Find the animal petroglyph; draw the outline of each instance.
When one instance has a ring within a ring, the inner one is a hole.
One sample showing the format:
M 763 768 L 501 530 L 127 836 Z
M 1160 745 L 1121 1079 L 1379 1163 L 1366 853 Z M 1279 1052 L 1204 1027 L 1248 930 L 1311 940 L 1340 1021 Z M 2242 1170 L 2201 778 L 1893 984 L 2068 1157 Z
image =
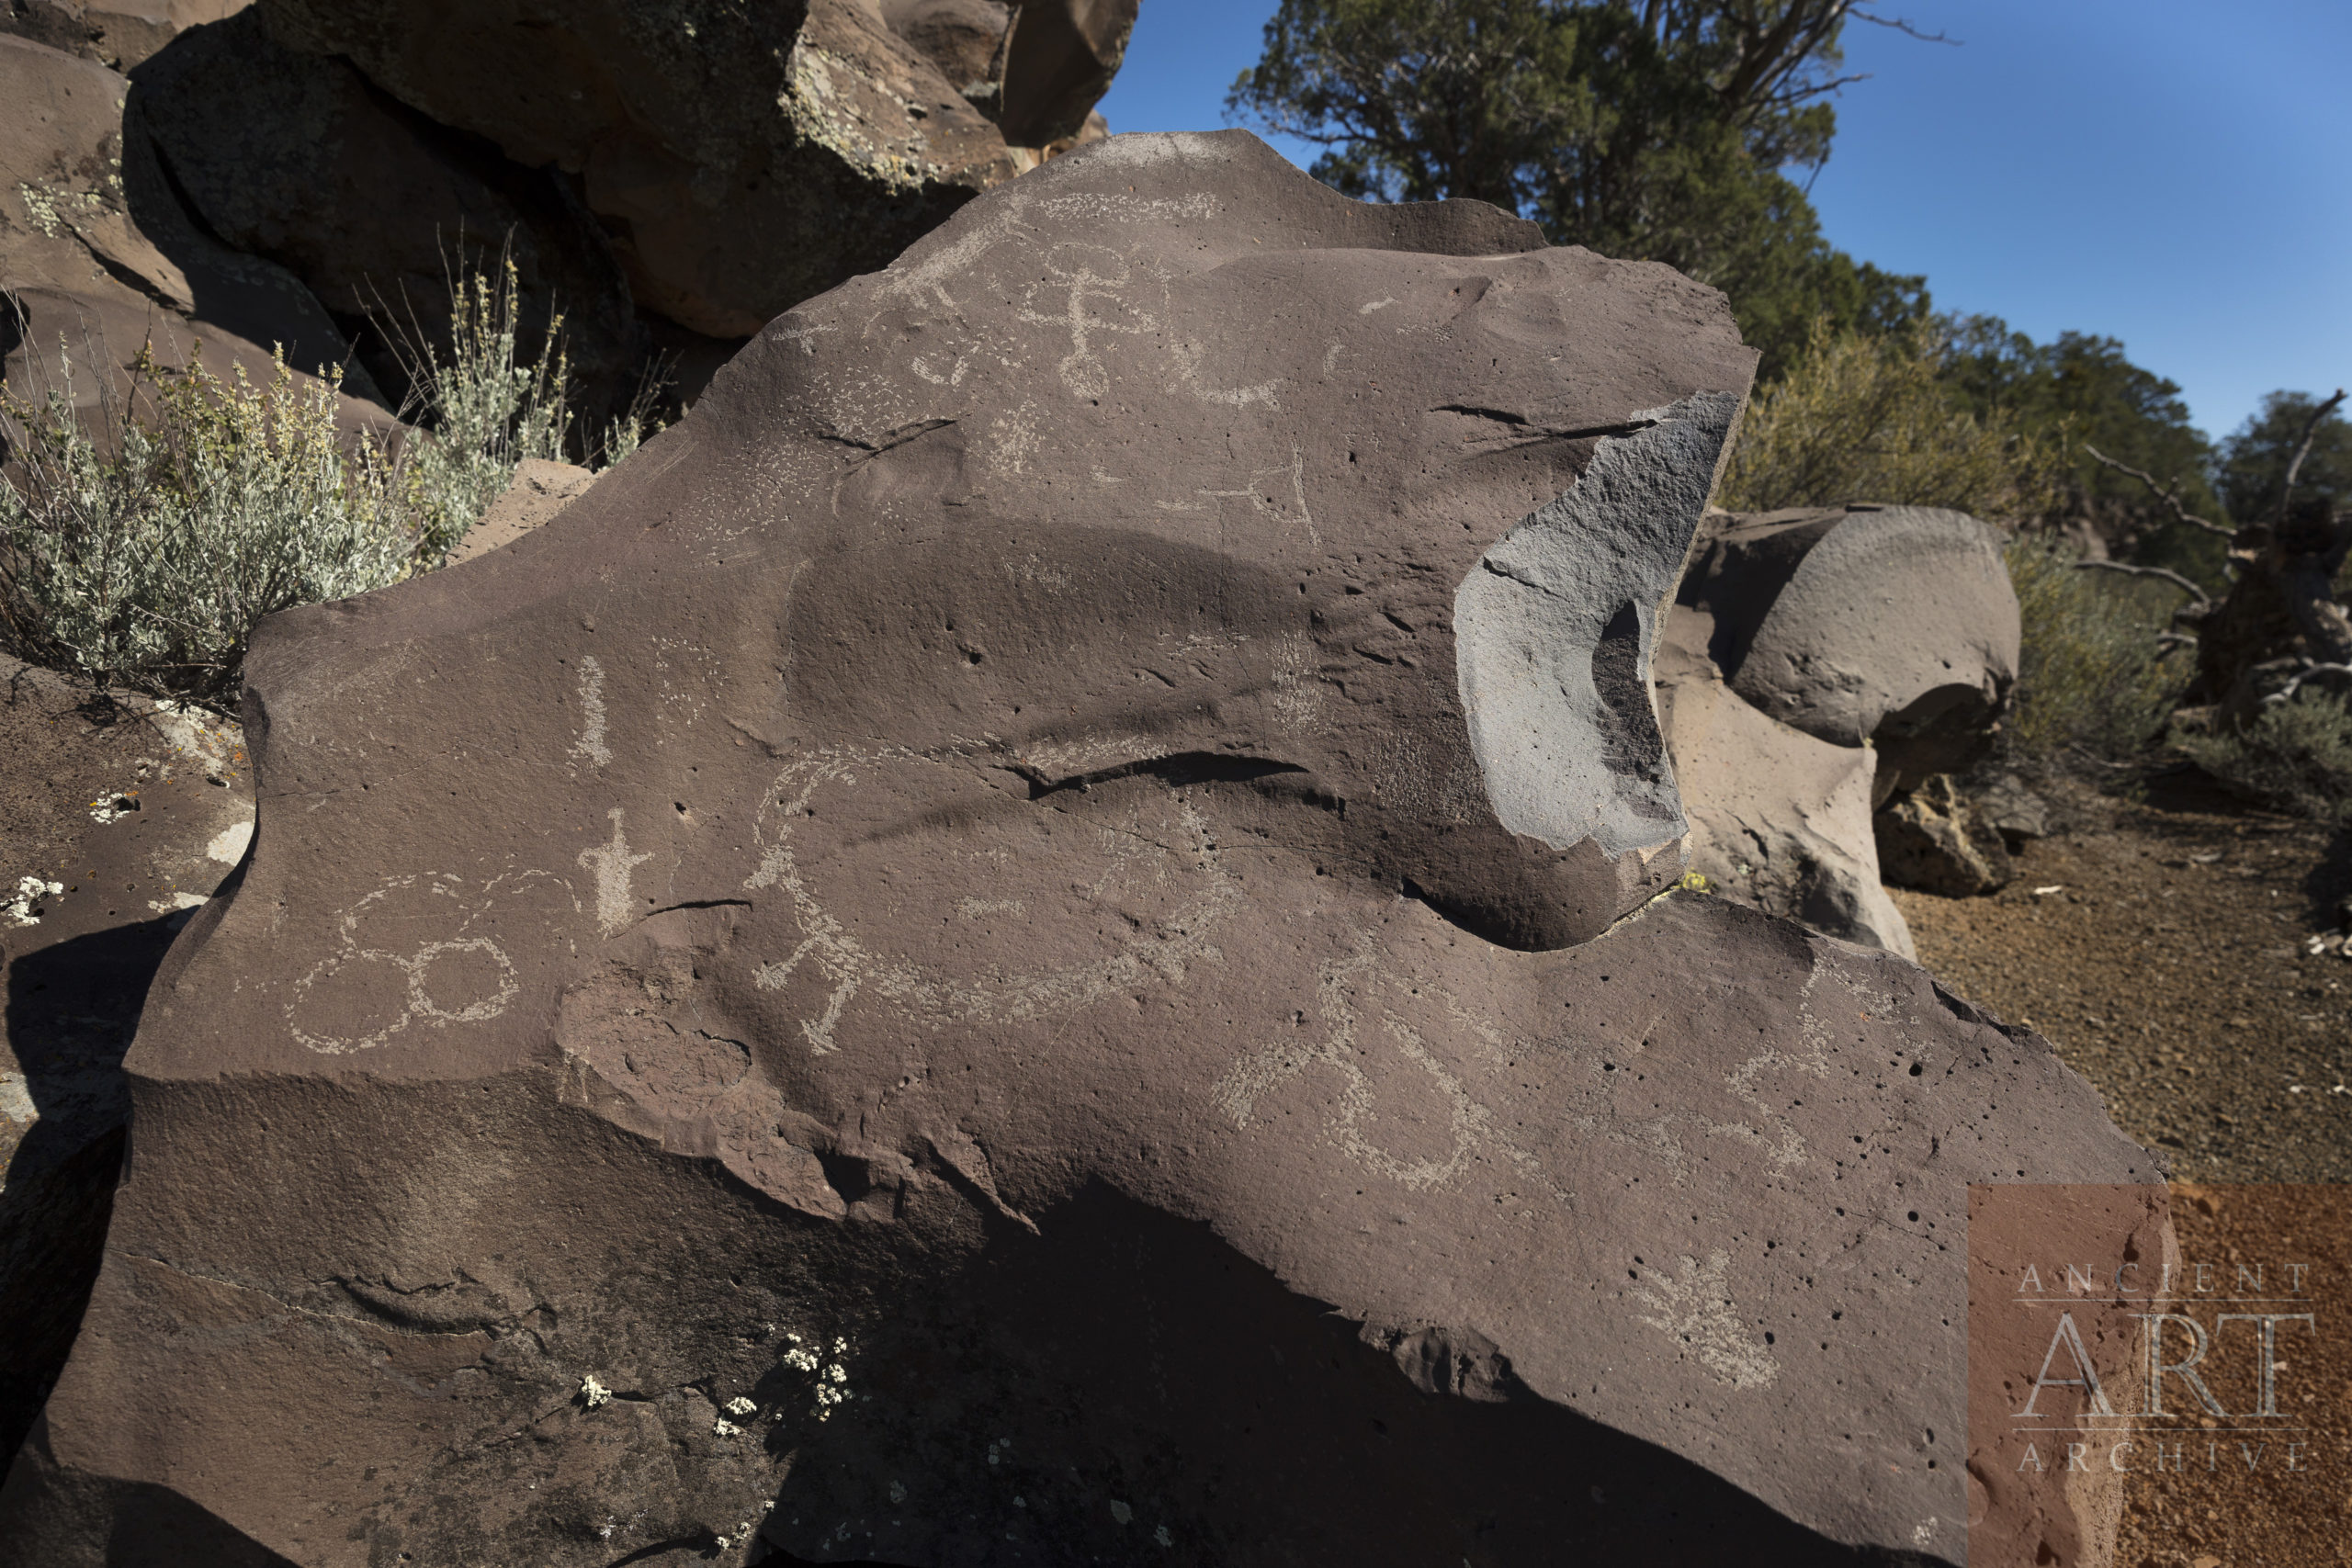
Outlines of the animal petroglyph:
M 1758 1335 L 1742 1320 L 1726 1283 L 1728 1255 L 1712 1250 L 1703 1264 L 1688 1255 L 1680 1257 L 1676 1273 L 1651 1269 L 1632 1292 L 1653 1311 L 1637 1321 L 1687 1345 L 1690 1354 L 1720 1381 L 1736 1389 L 1762 1388 L 1777 1381 L 1780 1370 Z
M 759 964 L 753 978 L 763 989 L 782 991 L 813 978 L 813 1008 L 796 1021 L 798 1033 L 815 1054 L 831 1054 L 843 1012 L 861 996 L 934 1029 L 951 1024 L 1043 1019 L 1075 1012 L 1155 976 L 1166 985 L 1182 985 L 1191 964 L 1222 957 L 1208 935 L 1242 904 L 1241 888 L 1220 863 L 1208 821 L 1175 792 L 1145 780 L 1132 781 L 1139 797 L 1119 818 L 1089 821 L 1102 869 L 1090 885 L 1056 881 L 958 912 L 983 932 L 997 928 L 996 913 L 1011 916 L 1005 961 L 981 963 L 960 975 L 909 953 L 884 952 L 833 914 L 818 883 L 829 874 L 818 864 L 801 863 L 805 824 L 821 793 L 855 791 L 861 768 L 934 768 L 960 775 L 962 759 L 837 750 L 808 756 L 779 774 L 757 818 L 763 858 L 743 885 L 748 888 L 777 887 L 790 899 L 800 941 L 789 953 Z M 1009 960 L 1029 945 L 1019 938 L 1050 911 L 1108 914 L 1100 923 L 1122 933 L 1108 954 L 1056 968 L 1016 969 Z M 997 847 L 963 852 L 1001 864 L 1021 860 Z

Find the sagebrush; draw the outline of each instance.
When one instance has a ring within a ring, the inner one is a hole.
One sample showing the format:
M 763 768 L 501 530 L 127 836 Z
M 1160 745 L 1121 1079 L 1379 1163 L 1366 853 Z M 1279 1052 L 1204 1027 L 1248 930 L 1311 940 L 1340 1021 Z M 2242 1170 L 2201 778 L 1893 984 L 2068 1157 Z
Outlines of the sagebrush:
M 2018 680 L 2003 733 L 2004 748 L 2014 761 L 2047 766 L 2085 751 L 2100 760 L 2120 760 L 2142 752 L 2159 739 L 2191 672 L 2192 661 L 2179 647 L 2163 642 L 2179 592 L 2161 581 L 2082 569 L 2078 553 L 2042 538 L 2020 536 L 2005 546 L 2004 557 L 2020 610 L 2021 639 Z
M 2174 744 L 2207 772 L 2254 801 L 2329 822 L 2341 822 L 2352 814 L 2352 709 L 2341 696 L 2307 688 L 2288 698 L 2266 703 L 2253 721 L 2239 730 L 2205 735 L 2177 734 Z
M 412 343 L 408 366 L 418 400 L 401 412 L 413 427 L 375 430 L 343 419 L 337 371 L 300 378 L 278 355 L 265 387 L 236 367 L 225 381 L 204 364 L 199 344 L 185 368 L 168 368 L 143 348 L 123 389 L 104 371 L 84 389 L 64 343 L 30 389 L 0 392 L 7 479 L 0 484 L 0 648 L 27 661 L 77 673 L 96 684 L 232 709 L 254 624 L 277 610 L 361 593 L 441 564 L 528 457 L 563 459 L 575 442 L 560 315 L 530 360 L 520 352 L 516 270 L 506 262 L 494 280 L 479 272 L 451 278 L 454 334 L 446 355 Z M 582 457 L 606 466 L 623 459 L 649 433 L 649 387 Z M 102 344 L 84 344 L 84 363 L 113 364 Z
M 1925 319 L 1885 337 L 1833 333 L 1826 321 L 1816 321 L 1803 356 L 1784 378 L 1760 391 L 1749 404 L 1722 489 L 1720 504 L 1737 511 L 1761 511 L 1864 502 L 1945 507 L 1989 518 L 2017 520 L 2041 516 L 2052 506 L 2063 471 L 2059 452 L 2024 433 L 2000 410 L 1972 413 L 1944 375 L 1949 339 L 1942 324 Z
M 0 638 L 17 658 L 88 677 L 101 691 L 121 688 L 224 708 L 233 702 L 251 628 L 264 615 L 292 605 L 349 596 L 398 581 L 413 564 L 422 499 L 413 468 L 390 444 L 364 432 L 348 436 L 337 429 L 339 378 L 299 378 L 279 355 L 266 384 L 255 385 L 240 366 L 224 381 L 196 358 L 184 369 L 165 370 L 144 350 L 133 365 L 127 399 L 100 371 L 93 417 L 77 406 L 74 364 L 61 352 L 54 381 L 28 398 L 0 389 L 0 414 L 8 423 L 9 482 L 0 483 Z M 130 417 L 130 401 L 144 405 L 145 417 Z

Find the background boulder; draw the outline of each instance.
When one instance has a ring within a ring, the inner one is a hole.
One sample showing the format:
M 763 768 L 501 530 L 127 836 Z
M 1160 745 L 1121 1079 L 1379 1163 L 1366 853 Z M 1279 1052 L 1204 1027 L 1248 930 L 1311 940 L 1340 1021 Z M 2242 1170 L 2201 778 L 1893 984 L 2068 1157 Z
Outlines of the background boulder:
M 266 379 L 272 346 L 283 344 L 288 362 L 305 373 L 346 362 L 350 348 L 333 320 L 298 279 L 272 263 L 232 251 L 201 231 L 179 205 L 143 136 L 125 133 L 121 116 L 130 85 L 107 67 L 17 36 L 0 34 L 0 374 L 21 397 L 64 385 L 59 355 L 74 364 L 74 400 L 90 409 L 108 385 L 125 387 L 124 370 L 149 344 L 163 366 L 183 365 L 201 339 L 219 374 L 233 363 Z M 379 396 L 364 370 L 354 369 L 345 385 L 361 398 Z
M 1915 508 L 1852 506 L 1752 514 L 1709 513 L 1670 611 L 1658 680 L 1669 745 L 1690 818 L 1692 866 L 1724 895 L 1836 936 L 1911 955 L 1910 935 L 1882 883 L 1976 893 L 2005 883 L 2007 859 L 1996 834 L 1988 855 L 1973 851 L 1966 802 L 1907 804 L 1914 792 L 1983 757 L 2015 680 L 2019 649 L 2019 611 L 1992 528 L 1962 513 Z
M 130 1060 L 139 1142 L 74 1357 L 0 1496 L 0 1552 L 70 1568 L 165 1517 L 200 1557 L 328 1562 L 377 1555 L 563 1565 L 705 1551 L 946 1564 L 1000 1552 L 1069 1562 L 1173 1552 L 1230 1562 L 1959 1562 L 1965 1517 L 1962 1232 L 1971 1181 L 2150 1182 L 2156 1173 L 2039 1038 L 1986 1021 L 1911 966 L 1714 900 L 1671 897 L 1685 827 L 1648 694 L 1659 624 L 1754 366 L 1720 297 L 1664 268 L 1544 248 L 1531 226 L 1476 204 L 1360 206 L 1231 134 L 1109 139 L 981 197 L 896 262 L 773 322 L 691 413 L 544 525 L 463 567 L 266 622 L 249 664 L 262 820 L 243 876 L 173 948 Z
M 1853 505 L 1844 508 L 1732 516 L 1712 530 L 1685 581 L 1681 600 L 1713 615 L 1709 653 L 1735 691 L 1780 721 L 1838 745 L 1874 745 L 1881 800 L 1938 773 L 1961 770 L 1982 755 L 2018 672 L 2019 615 L 1994 528 L 1963 513 L 1928 508 Z
M 1007 141 L 1012 129 L 1070 135 L 1109 80 L 1134 14 L 1133 3 L 1024 7 L 1010 52 L 1025 60 L 1023 34 L 1038 37 L 1040 87 L 1031 96 L 1009 64 L 1004 100 L 1023 117 L 1002 130 L 925 53 L 890 29 L 882 8 L 867 0 L 814 0 L 805 7 L 699 6 L 689 16 L 600 0 L 570 8 L 558 28 L 519 0 L 418 6 L 379 0 L 269 0 L 259 8 L 274 37 L 297 51 L 348 58 L 376 86 L 442 124 L 485 138 L 524 168 L 560 170 L 604 226 L 640 305 L 693 332 L 725 340 L 753 332 L 784 310 L 850 276 L 876 269 L 978 192 L 1034 166 L 1037 156 Z

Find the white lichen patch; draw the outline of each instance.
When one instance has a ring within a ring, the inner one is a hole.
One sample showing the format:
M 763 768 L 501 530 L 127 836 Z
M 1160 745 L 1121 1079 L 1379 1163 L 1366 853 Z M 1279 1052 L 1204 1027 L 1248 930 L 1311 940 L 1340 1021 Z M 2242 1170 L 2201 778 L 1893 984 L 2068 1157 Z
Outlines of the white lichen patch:
M 1167 1526 L 1162 1525 L 1156 1528 L 1154 1537 L 1157 1543 L 1163 1547 L 1172 1547 L 1172 1538 Z
M 249 819 L 232 824 L 213 837 L 207 844 L 207 855 L 211 860 L 232 866 L 243 858 L 254 837 L 254 822 Z
M 1134 1510 L 1128 1503 L 1119 1500 L 1112 1500 L 1109 1504 L 1109 1510 L 1115 1522 L 1123 1527 L 1132 1522 L 1134 1516 Z
M 908 1495 L 907 1490 L 901 1482 L 895 1479 L 888 1483 L 888 1494 L 890 1501 L 895 1505 L 903 1504 Z
M 742 1416 L 753 1414 L 757 1407 L 753 1401 L 745 1397 L 739 1396 L 729 1401 L 721 1407 L 729 1416 Z
M 88 811 L 93 820 L 100 825 L 108 825 L 139 810 L 135 792 L 113 795 L 88 803 Z
M 712 1430 L 714 1436 L 722 1438 L 729 1438 L 741 1436 L 743 1429 L 741 1426 L 722 1416 L 714 1421 Z
M 593 1374 L 583 1376 L 577 1394 L 586 1407 L 593 1410 L 610 1403 L 613 1397 L 612 1392 Z
M 15 894 L 0 908 L 10 922 L 17 926 L 31 926 L 40 924 L 43 912 L 40 902 L 45 898 L 62 895 L 65 890 L 62 883 L 45 880 L 33 874 L 19 878 Z

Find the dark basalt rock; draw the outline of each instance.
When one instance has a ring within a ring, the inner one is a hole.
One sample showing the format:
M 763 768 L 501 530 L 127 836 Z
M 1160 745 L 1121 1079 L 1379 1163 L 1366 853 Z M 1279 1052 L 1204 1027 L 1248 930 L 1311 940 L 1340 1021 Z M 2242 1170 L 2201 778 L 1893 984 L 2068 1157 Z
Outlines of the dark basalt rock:
M 978 199 L 896 262 L 773 322 L 675 426 L 537 529 L 468 565 L 265 624 L 249 663 L 262 816 L 242 886 L 197 917 L 157 980 L 130 1056 L 134 1150 L 76 1351 L 0 1502 L 0 1553 L 58 1565 L 107 1561 L 102 1531 L 170 1506 L 232 1534 L 210 1562 L 749 1561 L 1498 1563 L 1959 1562 L 1962 1550 L 1966 1184 L 1992 1179 L 2150 1183 L 2157 1173 L 2040 1039 L 1985 1021 L 1916 968 L 1711 899 L 1655 897 L 1681 872 L 1679 805 L 1646 699 L 1651 649 L 1753 366 L 1721 298 L 1663 267 L 1543 248 L 1532 228 L 1479 205 L 1358 206 L 1235 134 L 1112 138 Z

